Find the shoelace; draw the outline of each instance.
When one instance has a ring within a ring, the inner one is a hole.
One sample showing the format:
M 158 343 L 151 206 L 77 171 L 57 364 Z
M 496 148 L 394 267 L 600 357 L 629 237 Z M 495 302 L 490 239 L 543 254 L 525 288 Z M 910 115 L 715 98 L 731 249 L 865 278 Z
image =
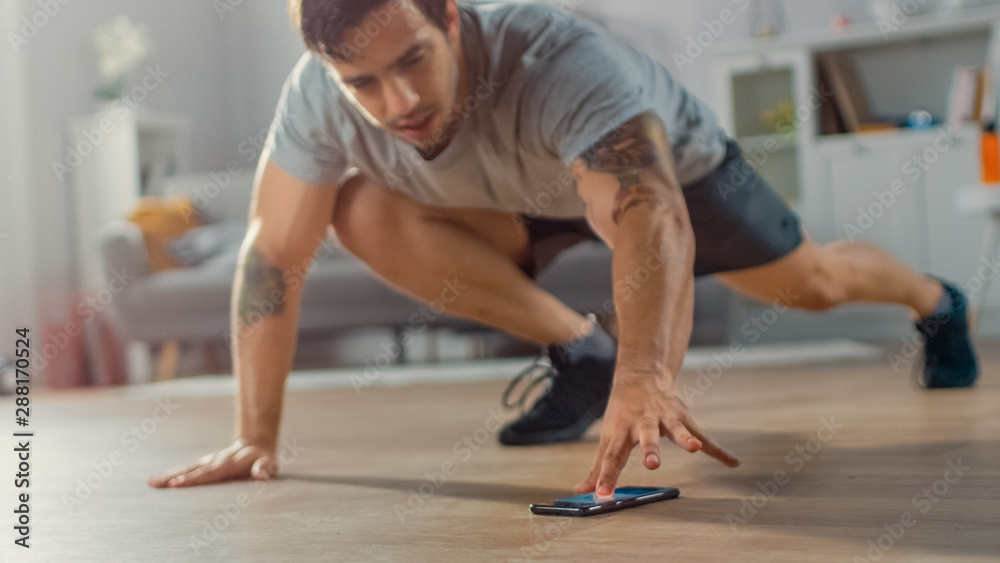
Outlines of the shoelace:
M 502 397 L 502 405 L 507 408 L 524 410 L 526 400 L 534 389 L 545 382 L 554 379 L 557 374 L 556 370 L 551 364 L 546 352 L 544 351 L 534 359 L 530 365 L 519 373 L 509 384 Z M 526 379 L 527 384 L 516 401 L 511 403 L 509 399 L 514 390 Z

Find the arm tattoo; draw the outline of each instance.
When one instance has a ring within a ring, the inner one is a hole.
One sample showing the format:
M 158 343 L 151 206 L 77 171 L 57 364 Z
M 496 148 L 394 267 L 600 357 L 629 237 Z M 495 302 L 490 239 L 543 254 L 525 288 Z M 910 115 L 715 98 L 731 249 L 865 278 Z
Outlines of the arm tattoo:
M 284 312 L 286 282 L 281 268 L 270 264 L 262 253 L 255 248 L 251 248 L 246 257 L 242 270 L 243 282 L 238 302 L 238 312 L 241 325 L 247 327 L 267 316 L 277 315 Z
M 636 168 L 647 168 L 655 165 L 658 159 L 656 148 L 644 130 L 642 115 L 623 124 L 609 133 L 582 155 L 583 160 L 591 170 L 616 174 L 632 171 Z
M 655 209 L 664 202 L 661 194 L 648 185 L 638 184 L 628 187 L 622 184 L 622 188 L 617 192 L 616 199 L 616 206 L 612 213 L 613 220 L 616 225 L 620 223 L 622 217 L 627 211 L 644 203 L 650 204 L 651 208 Z
M 612 217 L 617 225 L 627 211 L 647 203 L 654 210 L 662 205 L 673 207 L 663 190 L 654 187 L 658 184 L 672 185 L 664 180 L 663 168 L 665 164 L 662 149 L 656 141 L 660 141 L 666 146 L 665 133 L 646 113 L 630 120 L 608 134 L 580 157 L 589 170 L 616 175 L 620 188 L 616 196 L 616 206 Z

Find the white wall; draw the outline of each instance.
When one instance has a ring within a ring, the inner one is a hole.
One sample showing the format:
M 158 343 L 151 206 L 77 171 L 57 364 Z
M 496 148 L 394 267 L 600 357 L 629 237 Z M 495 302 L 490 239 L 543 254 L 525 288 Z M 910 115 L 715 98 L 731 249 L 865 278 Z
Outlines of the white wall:
M 673 53 L 685 54 L 689 39 L 706 29 L 705 22 L 719 19 L 724 9 L 732 10 L 736 18 L 734 23 L 724 26 L 717 40 L 718 44 L 746 39 L 752 36 L 752 17 L 759 0 L 620 0 L 616 1 L 572 0 L 582 10 L 592 12 L 605 20 L 609 28 L 630 40 L 634 45 L 652 55 L 676 75 L 693 94 L 706 101 L 713 99 L 708 56 L 696 59 L 694 64 L 681 66 L 674 61 Z M 870 21 L 866 0 L 787 0 L 782 3 L 787 31 L 794 33 L 827 27 L 831 16 L 836 13 L 846 14 L 855 22 Z M 552 0 L 558 3 L 565 0 Z
M 0 206 L 0 353 L 12 354 L 14 350 L 14 330 L 24 326 L 37 327 L 35 316 L 34 263 L 31 258 L 35 252 L 32 230 L 32 205 L 29 194 L 25 163 L 26 145 L 29 140 L 24 117 L 26 97 L 23 60 L 10 49 L 0 47 L 0 112 Z M 20 19 L 20 3 L 4 2 L 0 4 L 0 29 L 7 29 Z M 39 334 L 34 332 L 32 338 Z
M 249 136 L 256 135 L 270 124 L 283 82 L 305 49 L 301 37 L 292 29 L 283 0 L 246 3 L 225 19 L 228 45 L 228 59 L 232 80 L 229 86 L 229 98 L 233 106 L 233 124 L 236 136 L 241 142 Z M 235 153 L 237 147 L 227 147 Z

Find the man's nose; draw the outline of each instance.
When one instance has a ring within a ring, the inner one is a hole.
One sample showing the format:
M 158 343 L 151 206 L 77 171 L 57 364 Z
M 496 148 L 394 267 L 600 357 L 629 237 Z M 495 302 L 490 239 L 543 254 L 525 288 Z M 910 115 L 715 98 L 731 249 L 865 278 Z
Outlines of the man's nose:
M 385 90 L 385 101 L 387 109 L 390 115 L 403 116 L 409 115 L 417 106 L 419 102 L 419 97 L 416 92 L 406 80 L 402 79 L 388 80 Z

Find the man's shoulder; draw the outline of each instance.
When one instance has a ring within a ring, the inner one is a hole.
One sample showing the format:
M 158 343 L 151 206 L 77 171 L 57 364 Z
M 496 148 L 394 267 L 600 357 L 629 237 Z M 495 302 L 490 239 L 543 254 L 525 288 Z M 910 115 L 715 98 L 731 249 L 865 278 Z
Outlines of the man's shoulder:
M 572 36 L 578 29 L 582 23 L 564 11 L 550 5 L 530 2 L 480 2 L 463 4 L 475 16 L 484 39 L 489 47 L 502 49 L 505 55 L 522 55 L 517 51 L 536 52 L 545 52 L 557 47 Z
M 307 50 L 299 59 L 287 76 L 278 105 L 279 109 L 288 117 L 295 119 L 304 115 L 311 119 L 316 119 L 322 116 L 325 119 L 339 119 L 343 109 L 342 94 L 339 87 L 319 56 Z
M 544 3 L 534 2 L 487 1 L 472 1 L 459 4 L 475 13 L 487 21 L 506 21 L 523 25 L 529 25 L 533 22 L 537 22 L 539 18 L 552 18 L 567 17 L 565 11 Z
M 524 53 L 523 61 L 529 84 L 544 92 L 552 88 L 563 89 L 573 89 L 598 82 L 623 82 L 639 84 L 651 79 L 651 76 L 644 76 L 640 70 L 656 71 L 648 66 L 649 57 L 596 23 L 571 16 L 566 17 L 572 21 L 538 41 L 534 47 Z
M 331 82 L 331 77 L 319 56 L 310 51 L 305 51 L 298 60 L 289 74 L 288 81 L 292 86 L 305 90 L 313 90 L 317 88 L 328 90 Z
M 538 3 L 482 2 L 465 5 L 477 20 L 477 29 L 482 35 L 482 48 L 487 52 L 491 71 L 514 80 L 518 77 L 526 82 L 528 87 L 540 84 L 543 89 L 554 80 L 567 79 L 557 76 L 564 70 L 574 76 L 568 78 L 582 79 L 591 73 L 578 74 L 587 59 L 598 62 L 615 49 L 609 45 L 617 40 L 596 23 L 551 5 Z

